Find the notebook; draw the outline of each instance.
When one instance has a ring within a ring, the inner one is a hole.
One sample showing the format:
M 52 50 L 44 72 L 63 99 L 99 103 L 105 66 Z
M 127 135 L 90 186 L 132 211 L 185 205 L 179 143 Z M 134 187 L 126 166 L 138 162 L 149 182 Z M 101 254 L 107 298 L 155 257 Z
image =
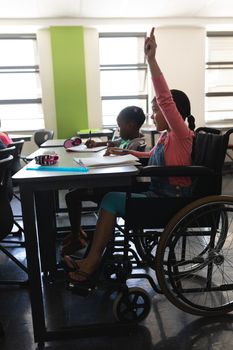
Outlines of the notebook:
M 112 166 L 133 165 L 140 165 L 139 160 L 140 159 L 132 155 L 125 155 L 119 156 L 113 155 L 111 156 L 94 157 L 82 158 L 78 157 L 80 158 L 75 157 L 74 160 L 78 165 L 83 164 L 84 167 L 92 167 Z
M 66 149 L 67 151 L 80 152 L 97 152 L 103 150 L 107 148 L 107 146 L 98 146 L 100 147 L 87 148 L 87 146 L 83 144 L 80 145 L 71 147 L 70 147 Z

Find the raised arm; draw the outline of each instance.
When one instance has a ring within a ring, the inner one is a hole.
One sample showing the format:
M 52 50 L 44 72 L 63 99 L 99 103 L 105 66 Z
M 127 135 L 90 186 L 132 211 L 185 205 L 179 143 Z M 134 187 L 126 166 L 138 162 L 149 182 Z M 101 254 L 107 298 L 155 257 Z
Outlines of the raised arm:
M 173 130 L 178 137 L 185 137 L 189 134 L 189 129 L 187 125 L 184 121 L 177 108 L 165 79 L 161 71 L 156 58 L 157 43 L 156 42 L 154 32 L 154 28 L 151 29 L 150 36 L 146 38 L 145 43 L 144 50 L 147 61 L 149 65 L 150 70 L 155 91 L 156 99 L 159 106 L 169 126 L 170 130 Z
M 157 62 L 156 58 L 156 54 L 157 44 L 155 40 L 154 32 L 154 28 L 153 27 L 150 33 L 150 36 L 146 38 L 144 48 L 145 55 L 150 68 L 152 78 L 156 78 L 160 76 L 161 75 L 161 71 Z

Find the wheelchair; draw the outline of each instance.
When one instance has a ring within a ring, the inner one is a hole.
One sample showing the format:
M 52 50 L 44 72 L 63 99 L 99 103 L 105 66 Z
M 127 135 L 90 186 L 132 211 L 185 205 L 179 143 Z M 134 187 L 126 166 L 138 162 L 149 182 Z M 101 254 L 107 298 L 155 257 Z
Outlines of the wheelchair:
M 191 198 L 132 198 L 131 193 L 136 192 L 134 188 L 127 190 L 126 211 L 123 227 L 118 226 L 114 238 L 107 247 L 94 284 L 85 290 L 69 282 L 68 289 L 74 293 L 85 295 L 97 289 L 102 288 L 117 295 L 113 303 L 113 313 L 118 321 L 128 323 L 136 323 L 145 319 L 150 312 L 151 304 L 151 297 L 143 287 L 130 287 L 132 280 L 146 280 L 154 292 L 163 294 L 173 304 L 185 312 L 200 316 L 217 316 L 233 311 L 233 197 L 221 195 L 222 179 L 222 171 L 230 134 L 233 129 L 228 130 L 224 135 L 215 129 L 199 128 L 196 132 L 193 147 L 193 165 L 184 167 L 170 166 L 166 167 L 150 166 L 142 167 L 136 181 L 139 177 L 164 176 L 188 176 L 192 178 L 193 186 L 193 194 Z

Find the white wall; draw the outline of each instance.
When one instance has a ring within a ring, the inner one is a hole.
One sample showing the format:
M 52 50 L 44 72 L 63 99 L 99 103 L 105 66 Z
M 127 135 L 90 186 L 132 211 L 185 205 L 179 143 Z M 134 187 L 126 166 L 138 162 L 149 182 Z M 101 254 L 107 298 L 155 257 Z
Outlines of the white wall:
M 157 56 L 160 67 L 168 83 L 170 89 L 174 88 L 182 90 L 189 96 L 191 103 L 191 111 L 196 120 L 196 126 L 204 126 L 204 110 L 205 88 L 205 29 L 196 27 L 160 27 L 155 31 L 157 42 Z
M 54 138 L 56 138 L 57 132 L 56 116 L 55 97 L 54 88 L 53 71 L 52 56 L 50 34 L 49 30 L 50 29 L 47 28 L 38 30 L 37 35 L 38 48 L 39 56 L 40 74 L 42 89 L 42 98 L 44 117 L 45 125 L 45 129 L 54 130 L 55 135 Z
M 101 127 L 102 123 L 102 108 L 100 92 L 100 80 L 99 57 L 99 41 L 98 30 L 91 28 L 84 28 L 84 38 L 85 58 L 86 78 L 87 98 L 88 120 L 89 124 L 89 128 L 97 128 Z

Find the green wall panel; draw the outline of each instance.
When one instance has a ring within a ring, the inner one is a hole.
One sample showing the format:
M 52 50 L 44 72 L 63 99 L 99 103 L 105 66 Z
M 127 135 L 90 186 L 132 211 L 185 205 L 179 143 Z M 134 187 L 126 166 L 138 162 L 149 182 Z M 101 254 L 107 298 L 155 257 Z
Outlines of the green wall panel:
M 81 129 L 88 128 L 87 98 L 86 87 L 85 64 L 84 41 L 84 32 L 83 27 L 51 27 L 50 30 L 54 78 L 55 100 L 58 138 L 66 138 L 75 135 L 78 130 Z

